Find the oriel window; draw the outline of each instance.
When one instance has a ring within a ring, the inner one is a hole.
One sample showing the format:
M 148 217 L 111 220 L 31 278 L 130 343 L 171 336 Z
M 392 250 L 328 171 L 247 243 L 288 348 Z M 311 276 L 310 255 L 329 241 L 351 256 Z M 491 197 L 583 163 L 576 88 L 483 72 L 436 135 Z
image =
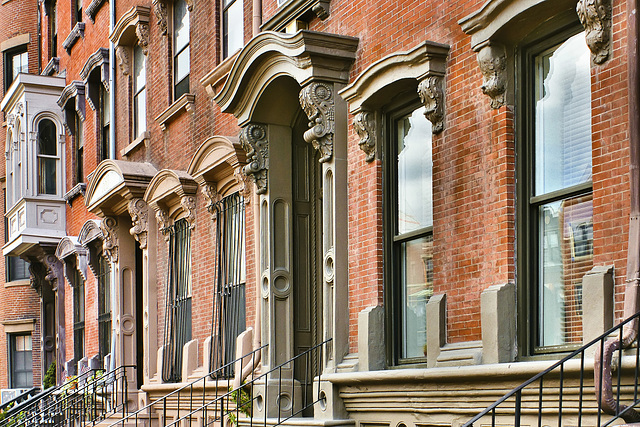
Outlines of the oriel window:
M 44 119 L 38 123 L 38 148 L 37 152 L 38 170 L 38 193 L 41 194 L 53 195 L 57 194 L 57 168 L 58 164 L 57 133 L 56 126 L 52 120 Z

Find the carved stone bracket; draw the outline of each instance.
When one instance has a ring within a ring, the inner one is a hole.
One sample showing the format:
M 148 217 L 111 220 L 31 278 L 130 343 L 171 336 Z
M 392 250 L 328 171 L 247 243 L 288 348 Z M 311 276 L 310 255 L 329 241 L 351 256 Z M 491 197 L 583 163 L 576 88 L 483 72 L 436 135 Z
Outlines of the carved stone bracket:
M 240 185 L 239 193 L 243 198 L 245 204 L 249 204 L 251 200 L 251 184 L 249 179 L 247 175 L 243 173 L 239 167 L 234 172 L 234 178 Z
M 267 137 L 267 129 L 265 125 L 257 124 L 249 124 L 243 128 L 240 134 L 240 140 L 243 148 L 247 153 L 247 164 L 243 170 L 245 174 L 251 177 L 256 184 L 256 190 L 257 194 L 265 194 L 268 188 L 267 173 L 269 166 L 269 147 Z
M 445 109 L 444 106 L 445 102 L 444 89 L 444 78 L 440 76 L 430 76 L 419 82 L 417 90 L 420 98 L 425 107 L 425 117 L 432 122 L 432 130 L 433 134 L 440 133 L 444 128 Z
M 208 184 L 201 185 L 201 191 L 205 198 L 206 202 L 206 207 L 209 212 L 213 214 L 215 204 L 219 201 L 220 197 L 216 189 L 215 184 L 211 184 L 207 183 Z
M 148 207 L 145 201 L 140 198 L 134 198 L 129 201 L 128 206 L 128 210 L 132 220 L 132 226 L 130 229 L 130 234 L 139 242 L 141 250 L 147 248 L 148 221 Z
M 491 98 L 491 108 L 497 109 L 505 105 L 505 96 L 507 83 L 506 70 L 507 61 L 505 47 L 499 44 L 489 44 L 482 48 L 477 54 L 477 58 L 483 77 L 482 92 Z
M 84 38 L 85 22 L 77 22 L 76 24 L 62 44 L 62 47 L 69 53 L 74 44 L 81 38 Z
M 145 56 L 148 54 L 149 34 L 149 24 L 145 22 L 138 22 L 136 26 L 136 34 L 138 38 L 138 43 L 141 48 L 143 53 Z
M 45 276 L 45 280 L 49 281 L 53 290 L 56 291 L 59 284 L 59 280 L 62 275 L 63 266 L 61 261 L 53 254 L 48 254 L 43 257 L 41 261 L 45 266 L 47 270 Z
M 196 210 L 196 200 L 194 196 L 190 195 L 185 195 L 181 197 L 180 202 L 185 212 L 185 218 L 189 225 L 192 230 L 195 228 Z
M 118 258 L 118 239 L 116 227 L 117 223 L 116 219 L 112 217 L 105 217 L 101 224 L 101 229 L 103 233 L 103 252 L 108 258 L 111 262 L 117 262 Z
M 581 23 L 585 29 L 586 35 L 586 41 L 591 53 L 592 61 L 597 64 L 601 64 L 609 59 L 611 51 L 611 29 L 612 11 L 611 0 L 578 0 L 576 10 Z
M 333 153 L 333 139 L 335 128 L 335 112 L 333 94 L 332 88 L 330 84 L 317 82 L 313 82 L 302 89 L 299 96 L 300 103 L 309 120 L 309 127 L 311 128 L 304 133 L 304 139 L 321 153 L 320 163 L 329 161 Z
M 366 154 L 366 161 L 370 162 L 375 159 L 376 151 L 376 123 L 374 115 L 375 113 L 369 111 L 361 110 L 355 115 L 353 125 L 360 139 L 359 146 Z
M 30 283 L 31 287 L 37 291 L 40 297 L 42 297 L 42 285 L 47 275 L 47 270 L 42 262 L 34 262 L 31 259 L 29 265 L 30 279 Z
M 328 17 L 330 13 L 329 2 L 328 0 L 321 0 L 312 7 L 312 11 L 316 14 L 316 16 L 322 20 L 324 20 Z
M 164 235 L 166 241 L 168 241 L 170 236 L 169 234 L 170 224 L 170 220 L 168 212 L 164 209 L 158 208 L 156 211 L 156 218 L 160 232 Z
M 129 53 L 127 47 L 123 46 L 117 46 L 116 50 L 116 54 L 121 71 L 123 75 L 130 75 L 130 60 Z
M 85 14 L 89 17 L 92 23 L 95 23 L 95 17 L 98 11 L 102 5 L 105 1 L 106 0 L 92 0 L 85 10 Z
M 157 20 L 161 35 L 167 35 L 167 6 L 165 0 L 153 0 L 152 2 L 153 10 Z

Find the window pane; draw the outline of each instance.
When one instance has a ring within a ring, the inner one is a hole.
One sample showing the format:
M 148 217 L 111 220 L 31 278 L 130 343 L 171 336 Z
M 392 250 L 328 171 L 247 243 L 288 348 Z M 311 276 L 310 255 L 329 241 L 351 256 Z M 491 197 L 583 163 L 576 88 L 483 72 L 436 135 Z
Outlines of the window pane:
M 174 52 L 180 52 L 185 46 L 189 44 L 189 14 L 185 0 L 179 0 L 174 3 Z
M 144 88 L 146 84 L 146 68 L 145 57 L 140 47 L 137 44 L 134 49 L 134 93 L 138 92 Z
M 180 82 L 189 74 L 190 70 L 190 50 L 187 46 L 181 53 L 176 56 L 175 61 L 175 79 L 176 85 Z
M 11 59 L 12 64 L 13 78 L 15 79 L 19 73 L 28 73 L 28 53 L 26 52 L 13 55 Z
M 10 375 L 11 379 L 10 384 L 10 388 L 28 388 L 33 386 L 33 379 L 32 346 L 31 335 L 9 335 L 10 359 Z
M 51 120 L 45 119 L 39 122 L 38 129 L 38 154 L 43 155 L 48 155 L 57 156 L 57 147 L 56 128 L 54 123 Z
M 242 0 L 236 0 L 224 11 L 223 22 L 223 56 L 226 57 L 233 53 L 244 45 L 243 28 L 243 15 Z
M 39 194 L 56 194 L 56 165 L 57 159 L 47 158 L 38 158 L 39 184 Z
M 535 62 L 536 69 L 535 82 L 536 99 L 535 116 L 535 137 L 537 141 L 535 163 L 535 195 L 540 195 L 586 182 L 591 181 L 591 113 L 590 54 L 585 41 L 584 32 L 570 38 L 560 45 L 537 56 Z
M 9 281 L 21 280 L 29 278 L 29 263 L 16 256 L 7 257 L 8 272 L 7 277 Z
M 426 339 L 426 305 L 433 292 L 433 243 L 432 236 L 427 236 L 400 244 L 401 284 L 403 317 L 402 322 L 402 352 L 401 357 L 406 358 L 425 357 Z
M 397 121 L 397 151 L 398 155 L 397 176 L 397 222 L 398 235 L 434 225 L 433 224 L 432 187 L 432 163 L 431 124 L 423 114 L 424 109 L 420 108 Z
M 539 268 L 538 301 L 540 309 L 538 346 L 548 346 L 582 342 L 582 278 L 593 266 L 593 216 L 592 195 L 587 195 L 546 204 L 539 207 Z
M 143 90 L 134 97 L 135 131 L 135 136 L 137 137 L 141 135 L 146 129 L 146 90 Z

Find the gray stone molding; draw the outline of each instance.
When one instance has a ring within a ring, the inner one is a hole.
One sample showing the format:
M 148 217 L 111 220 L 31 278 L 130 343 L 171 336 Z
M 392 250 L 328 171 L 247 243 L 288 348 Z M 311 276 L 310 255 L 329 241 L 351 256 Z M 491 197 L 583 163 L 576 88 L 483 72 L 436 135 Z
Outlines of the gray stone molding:
M 115 52 L 118 59 L 118 63 L 122 74 L 126 76 L 130 74 L 130 55 L 127 47 L 123 46 L 117 46 Z
M 74 283 L 75 278 L 68 269 L 76 269 L 82 277 L 82 280 L 87 280 L 87 254 L 84 246 L 80 245 L 77 238 L 67 236 L 60 241 L 56 249 L 55 256 L 65 264 L 65 275 L 67 279 L 73 286 L 77 286 L 77 283 Z
M 86 191 L 86 183 L 79 183 L 72 187 L 68 192 L 63 195 L 63 199 L 67 202 L 67 204 L 71 205 L 71 202 L 77 197 L 81 195 L 84 196 Z
M 41 73 L 41 75 L 50 76 L 59 72 L 59 58 L 57 57 L 52 57 L 47 64 L 43 69 Z
M 585 29 L 586 35 L 586 41 L 591 53 L 592 61 L 596 64 L 601 64 L 611 57 L 611 41 L 612 9 L 611 0 L 578 0 L 576 10 L 581 23 Z
M 92 0 L 85 10 L 85 14 L 88 16 L 92 23 L 95 23 L 95 17 L 98 11 L 105 2 L 107 0 Z
M 74 44 L 81 38 L 84 38 L 85 22 L 77 22 L 69 34 L 63 42 L 62 47 L 69 53 Z
M 358 315 L 358 349 L 359 367 L 360 371 L 370 371 L 385 369 L 385 358 L 386 358 L 384 334 L 384 308 L 381 306 L 373 306 L 362 310 Z
M 149 32 L 149 20 L 151 9 L 150 7 L 138 5 L 134 6 L 122 15 L 116 24 L 109 38 L 113 42 L 116 47 L 125 46 L 131 46 L 137 42 L 143 50 L 144 55 L 148 54 Z
M 152 0 L 152 5 L 154 14 L 157 20 L 161 35 L 167 35 L 168 28 L 167 23 L 167 17 L 168 15 L 166 2 L 163 0 Z
M 370 162 L 374 160 L 376 156 L 376 124 L 375 113 L 367 110 L 361 110 L 354 115 L 353 126 L 360 139 L 359 145 L 361 149 L 366 155 L 366 161 Z
M 91 243 L 97 240 L 103 240 L 103 234 L 98 221 L 94 220 L 87 220 L 83 225 L 79 233 L 78 238 L 78 243 L 85 247 L 86 247 Z
M 129 201 L 128 206 L 128 210 L 132 220 L 132 226 L 130 229 L 130 233 L 139 243 L 141 249 L 146 249 L 147 245 L 148 221 L 148 206 L 142 198 L 134 198 Z
M 96 68 L 99 68 L 100 76 L 100 81 L 107 91 L 109 91 L 109 50 L 105 48 L 99 48 L 87 59 L 80 72 L 80 76 L 87 87 L 88 94 L 87 99 L 91 108 L 95 111 L 99 102 L 97 88 L 92 87 L 93 85 L 89 78 Z
M 516 323 L 516 287 L 512 282 L 506 284 L 489 286 L 481 293 L 481 312 L 482 346 L 483 350 L 482 363 L 487 364 L 511 362 L 515 360 L 517 348 Z
M 240 139 L 242 146 L 247 153 L 247 160 L 248 164 L 243 168 L 244 173 L 252 178 L 255 183 L 257 194 L 266 194 L 268 187 L 268 183 L 267 172 L 269 168 L 269 144 L 267 138 L 267 125 L 253 123 L 246 126 L 240 131 Z
M 174 102 L 164 111 L 154 119 L 160 126 L 161 130 L 166 130 L 167 124 L 175 118 L 183 109 L 189 113 L 194 113 L 195 109 L 195 95 L 193 94 L 185 93 L 179 98 Z
M 505 94 L 507 87 L 507 79 L 506 75 L 507 61 L 505 47 L 501 44 L 497 43 L 493 43 L 484 46 L 478 51 L 477 56 L 478 63 L 483 76 L 482 92 L 491 98 L 490 104 L 493 109 L 498 109 L 506 104 Z
M 118 260 L 118 245 L 117 226 L 117 222 L 115 218 L 111 217 L 105 217 L 101 223 L 101 228 L 103 235 L 103 252 L 110 262 L 116 263 Z
M 417 91 L 421 100 L 425 107 L 425 116 L 432 124 L 432 132 L 435 134 L 440 133 L 444 128 L 445 111 L 444 80 L 443 76 L 430 76 L 419 82 Z
M 408 51 L 394 53 L 383 58 L 370 65 L 350 84 L 340 91 L 340 95 L 349 103 L 349 109 L 352 114 L 357 114 L 362 110 L 370 112 L 379 110 L 389 99 L 387 95 L 402 90 L 408 89 L 407 82 L 415 81 L 417 92 L 426 109 L 425 115 L 432 123 L 432 129 L 433 133 L 441 132 L 444 128 L 445 106 L 446 101 L 444 80 L 449 46 L 433 42 L 425 41 Z M 374 159 L 375 141 L 363 141 L 361 134 L 361 148 L 367 148 L 367 162 Z M 354 122 L 356 129 L 364 124 L 361 117 Z M 370 115 L 370 119 L 375 118 Z
M 260 26 L 262 31 L 282 31 L 292 21 L 300 19 L 308 21 L 313 18 L 317 17 L 324 21 L 330 15 L 330 0 L 291 0 L 277 10 L 275 15 Z
M 84 122 L 85 116 L 85 87 L 84 82 L 78 80 L 74 80 L 63 89 L 61 94 L 58 99 L 57 102 L 61 109 L 65 110 L 69 102 L 73 100 L 75 102 L 73 108 Z M 65 125 L 68 127 L 69 133 L 73 134 L 74 132 L 69 128 L 70 120 L 67 116 Z
M 582 294 L 590 296 L 582 300 L 582 312 L 589 314 L 582 316 L 583 334 L 583 343 L 587 343 L 599 336 L 612 327 L 614 323 L 614 266 L 595 266 L 582 278 Z
M 299 97 L 300 103 L 309 120 L 309 129 L 304 134 L 304 139 L 314 147 L 321 155 L 320 160 L 321 164 L 331 159 L 333 152 L 333 140 L 335 129 L 335 112 L 332 85 L 327 83 L 319 82 L 312 82 L 301 90 Z
M 221 107 L 222 112 L 234 114 L 238 120 L 239 126 L 243 127 L 251 121 L 251 116 L 262 93 L 262 89 L 277 75 L 287 75 L 293 77 L 302 88 L 313 81 L 317 81 L 346 84 L 349 79 L 349 71 L 355 59 L 358 42 L 357 38 L 303 30 L 293 34 L 266 32 L 258 34 L 241 50 L 232 66 L 226 81 L 214 97 L 215 102 Z M 215 93 L 216 89 L 208 87 L 214 84 L 211 77 L 204 83 L 209 93 Z M 256 68 L 262 69 L 261 73 L 252 72 Z M 327 46 L 331 46 L 331 53 L 327 55 Z
M 429 327 L 427 330 L 427 365 L 429 368 L 436 367 L 438 359 L 441 353 L 441 349 L 445 346 L 447 341 L 446 336 L 446 294 L 435 294 L 428 300 L 426 307 L 426 317 Z

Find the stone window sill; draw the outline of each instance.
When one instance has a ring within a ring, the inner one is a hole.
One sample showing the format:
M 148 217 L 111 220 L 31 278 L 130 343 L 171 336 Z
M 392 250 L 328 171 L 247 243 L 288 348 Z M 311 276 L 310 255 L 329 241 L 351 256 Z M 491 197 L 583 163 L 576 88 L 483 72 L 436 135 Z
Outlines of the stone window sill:
M 78 183 L 66 193 L 63 197 L 65 201 L 69 204 L 77 197 L 81 195 L 83 196 L 85 195 L 86 187 L 86 183 Z
M 62 46 L 69 54 L 69 52 L 73 46 L 79 39 L 84 37 L 85 23 L 83 22 L 78 22 L 71 31 L 67 37 L 64 41 Z
M 184 94 L 158 116 L 154 120 L 158 122 L 162 130 L 166 130 L 167 123 L 173 120 L 180 114 L 182 110 L 191 113 L 194 111 L 195 95 L 186 93 L 188 94 Z
M 145 131 L 137 138 L 133 141 L 121 151 L 121 155 L 124 157 L 128 156 L 131 152 L 143 144 L 146 147 L 148 147 L 149 141 L 149 132 Z

